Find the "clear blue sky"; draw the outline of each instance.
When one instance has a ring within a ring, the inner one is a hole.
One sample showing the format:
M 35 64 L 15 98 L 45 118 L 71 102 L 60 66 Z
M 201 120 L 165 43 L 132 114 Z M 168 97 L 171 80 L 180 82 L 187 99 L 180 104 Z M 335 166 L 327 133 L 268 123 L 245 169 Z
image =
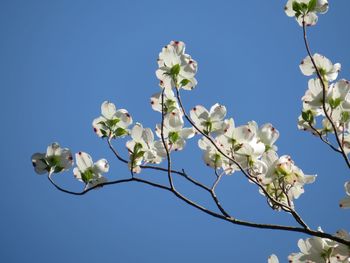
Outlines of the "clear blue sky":
M 96 137 L 91 128 L 91 121 L 100 114 L 100 103 L 108 98 L 120 108 L 127 108 L 135 120 L 153 128 L 160 117 L 150 108 L 149 97 L 159 90 L 155 73 L 157 56 L 162 47 L 171 40 L 183 40 L 187 45 L 187 51 L 199 64 L 197 89 L 183 94 L 187 109 L 199 103 L 208 107 L 217 102 L 227 105 L 229 116 L 234 116 L 237 125 L 254 119 L 260 124 L 271 122 L 279 129 L 281 136 L 277 143 L 280 154 L 290 154 L 305 173 L 318 174 L 317 182 L 306 187 L 306 193 L 295 203 L 301 214 L 312 227 L 322 226 L 328 233 L 344 227 L 350 230 L 349 212 L 338 209 L 338 201 L 345 195 L 343 185 L 350 177 L 342 159 L 311 135 L 297 130 L 296 121 L 301 109 L 301 97 L 306 90 L 307 78 L 301 75 L 297 64 L 307 55 L 303 46 L 301 29 L 294 20 L 285 15 L 283 9 L 285 1 L 184 1 L 130 1 L 36 1 L 0 0 L 0 77 L 1 147 L 2 185 L 0 193 L 0 256 L 2 262 L 49 262 L 53 263 L 70 262 L 154 262 L 266 262 L 266 258 L 274 251 L 284 262 L 289 253 L 297 251 L 297 241 L 303 235 L 246 228 L 219 221 L 191 208 L 168 193 L 139 184 L 118 185 L 91 192 L 83 197 L 70 196 L 55 190 L 44 176 L 37 176 L 32 169 L 30 157 L 33 152 L 44 151 L 49 143 L 56 141 L 72 150 L 89 152 L 95 160 L 104 157 L 110 160 L 109 178 L 114 179 L 129 176 L 128 172 L 110 153 L 105 143 Z M 350 78 L 350 43 L 348 21 L 349 1 L 332 1 L 328 15 L 321 16 L 318 25 L 310 30 L 311 48 L 342 64 L 341 78 Z M 256 188 L 239 174 L 224 179 L 218 189 L 223 204 L 235 217 L 269 223 L 294 224 L 287 215 L 270 210 Z M 196 138 L 191 141 L 185 151 L 176 154 L 174 166 L 179 169 L 184 168 L 195 178 L 208 182 L 212 179 L 211 171 L 202 164 Z M 214 208 L 203 193 L 180 180 L 175 180 L 179 190 L 205 205 Z M 74 180 L 71 171 L 56 177 L 58 182 L 69 189 L 78 190 L 83 186 Z M 146 173 L 140 176 L 162 180 L 166 175 Z M 123 151 L 122 142 L 118 147 Z

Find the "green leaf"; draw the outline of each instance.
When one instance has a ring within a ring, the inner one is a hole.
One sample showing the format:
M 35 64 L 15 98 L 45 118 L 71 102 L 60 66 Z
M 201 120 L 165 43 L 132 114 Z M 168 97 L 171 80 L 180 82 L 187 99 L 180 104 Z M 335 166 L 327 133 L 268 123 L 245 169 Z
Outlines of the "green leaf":
M 90 182 L 93 178 L 93 172 L 89 169 L 87 170 L 83 173 L 81 173 L 82 179 L 86 184 Z
M 305 3 L 301 3 L 299 4 L 300 6 L 301 12 L 304 14 L 306 14 L 308 10 L 308 5 Z
M 186 79 L 184 79 L 180 82 L 181 86 L 186 86 L 189 82 L 190 84 L 190 80 Z
M 293 9 L 296 13 L 301 11 L 301 7 L 299 3 L 295 1 L 292 3 L 292 7 Z
M 134 147 L 134 153 L 136 153 L 140 150 L 142 149 L 142 145 L 140 143 L 136 143 Z
M 328 103 L 329 103 L 332 109 L 334 109 L 338 107 L 341 103 L 342 102 L 341 98 L 336 98 L 338 99 L 330 99 Z
M 180 70 L 180 65 L 178 64 L 174 65 L 170 70 L 170 74 L 173 76 L 177 76 L 179 74 Z
M 115 119 L 107 120 L 106 122 L 106 126 L 110 128 L 111 128 L 117 124 L 117 123 L 121 120 L 117 118 Z
M 349 112 L 345 112 L 345 111 L 341 113 L 341 120 L 343 123 L 347 123 L 350 119 L 350 115 Z
M 135 160 L 139 158 L 142 158 L 145 152 L 146 151 L 141 151 L 137 152 L 135 155 L 134 153 L 134 159 L 135 157 L 134 161 Z
M 169 132 L 169 141 L 173 144 L 177 142 L 180 137 L 179 133 L 177 132 Z
M 314 10 L 316 6 L 317 0 L 310 0 L 310 2 L 308 4 L 308 12 L 310 12 L 314 11 Z
M 302 116 L 303 120 L 309 123 L 312 123 L 314 121 L 314 117 L 313 114 L 311 110 L 309 110 L 305 112 L 302 112 Z
M 115 137 L 120 137 L 128 134 L 127 130 L 123 128 L 119 128 L 121 127 L 117 128 L 114 132 Z

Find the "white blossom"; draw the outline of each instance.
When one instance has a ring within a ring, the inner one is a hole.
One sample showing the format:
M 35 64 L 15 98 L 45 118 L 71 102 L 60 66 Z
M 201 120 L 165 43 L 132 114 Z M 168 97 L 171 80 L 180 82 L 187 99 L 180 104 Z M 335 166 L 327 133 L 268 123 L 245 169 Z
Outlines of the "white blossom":
M 224 122 L 224 119 L 226 115 L 226 107 L 217 103 L 211 107 L 209 112 L 205 107 L 204 107 L 200 105 L 195 106 L 190 112 L 190 117 L 197 127 L 207 135 L 214 132 L 222 132 L 226 126 Z
M 52 173 L 57 173 L 65 171 L 69 169 L 73 164 L 73 160 L 71 152 L 68 148 L 61 148 L 58 143 L 53 143 L 48 146 L 46 153 L 36 153 L 31 156 L 32 162 L 35 172 L 39 174 Z
M 165 150 L 160 141 L 154 141 L 154 136 L 152 130 L 149 128 L 143 128 L 142 124 L 136 123 L 131 132 L 131 136 L 132 140 L 128 141 L 126 144 L 130 154 L 130 159 L 129 168 L 133 170 L 134 172 L 139 173 L 141 170 L 140 165 L 143 163 L 154 163 L 159 164 L 162 160 L 165 155 Z
M 101 106 L 101 112 L 102 116 L 98 117 L 99 118 L 94 119 L 92 125 L 95 132 L 99 137 L 107 137 L 112 138 L 123 137 L 127 135 L 128 131 L 127 129 L 130 124 L 132 124 L 132 118 L 126 109 L 118 109 L 117 111 L 115 104 L 108 101 L 104 101 Z
M 333 81 L 337 78 L 338 74 L 341 69 L 341 64 L 339 63 L 333 64 L 329 59 L 324 56 L 317 53 L 313 54 L 313 59 L 318 70 L 322 77 L 324 81 Z M 314 66 L 309 55 L 305 59 L 303 59 L 299 67 L 302 72 L 305 76 L 310 76 L 316 73 L 315 67 Z
M 176 150 L 174 151 L 182 150 L 186 144 L 186 140 L 191 138 L 195 135 L 195 131 L 193 127 L 184 127 L 184 122 L 182 118 L 182 114 L 180 110 L 176 109 L 169 114 L 165 116 L 163 130 L 163 136 L 167 143 L 169 151 Z M 159 138 L 161 138 L 161 124 L 157 124 L 156 129 L 156 133 Z
M 285 7 L 285 13 L 290 17 L 295 17 L 300 26 L 302 26 L 304 21 L 306 26 L 312 26 L 316 24 L 318 20 L 317 12 L 318 13 L 325 14 L 328 10 L 328 1 L 326 0 L 316 0 L 315 6 L 310 6 L 310 2 L 313 2 L 310 0 L 288 0 Z
M 109 165 L 106 159 L 101 159 L 94 163 L 93 163 L 92 159 L 90 155 L 84 152 L 76 153 L 76 165 L 78 166 L 73 169 L 73 173 L 76 179 L 80 181 L 85 183 L 87 189 L 98 185 L 107 182 L 106 178 L 102 176 L 103 173 L 107 173 L 109 170 Z
M 167 45 L 165 46 L 159 54 L 158 63 L 159 68 L 156 72 L 156 77 L 160 80 L 160 84 L 161 88 L 164 88 L 166 93 L 168 93 L 174 88 L 182 88 L 186 90 L 191 90 L 197 85 L 197 81 L 194 77 L 197 71 L 197 62 L 192 59 L 190 55 L 184 53 L 185 51 L 185 44 L 181 41 L 172 41 Z

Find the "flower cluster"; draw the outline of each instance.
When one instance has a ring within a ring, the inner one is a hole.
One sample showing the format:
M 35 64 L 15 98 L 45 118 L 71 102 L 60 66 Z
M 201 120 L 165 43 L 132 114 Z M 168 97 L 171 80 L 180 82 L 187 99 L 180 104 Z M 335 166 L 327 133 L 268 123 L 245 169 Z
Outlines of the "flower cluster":
M 98 117 L 99 118 L 94 119 L 92 124 L 95 132 L 98 136 L 104 138 L 104 137 L 113 138 L 123 137 L 129 134 L 128 126 L 132 124 L 132 119 L 130 115 L 127 110 L 123 109 L 117 110 L 115 105 L 108 101 L 104 101 L 101 106 L 101 112 L 102 116 Z
M 350 248 L 347 246 L 328 239 L 317 237 L 313 237 L 305 240 L 301 239 L 298 241 L 298 245 L 300 252 L 296 253 L 292 253 L 288 258 L 290 263 L 326 263 L 330 262 L 335 263 L 341 263 L 350 262 Z M 346 240 L 350 241 L 350 237 L 349 233 L 344 230 L 340 230 L 336 232 L 336 236 Z
M 192 59 L 190 55 L 184 53 L 185 51 L 185 44 L 180 41 L 172 41 L 167 45 L 165 46 L 159 54 L 158 63 L 159 68 L 156 72 L 156 76 L 160 81 L 160 87 L 164 89 L 167 94 L 170 91 L 175 87 L 179 89 L 191 90 L 197 85 L 197 81 L 194 77 L 197 71 L 197 62 Z
M 109 170 L 109 165 L 106 159 L 101 159 L 94 164 L 90 155 L 84 152 L 79 152 L 75 155 L 76 159 L 77 167 L 73 169 L 73 173 L 76 179 L 86 184 L 86 189 L 108 182 L 106 178 L 102 176 L 103 173 L 107 173 Z
M 31 158 L 34 169 L 36 173 L 41 174 L 50 173 L 48 174 L 62 172 L 68 170 L 73 164 L 73 158 L 71 152 L 68 148 L 61 148 L 58 143 L 53 143 L 48 146 L 46 153 L 37 153 L 33 154 Z
M 191 114 L 191 118 L 195 125 L 205 135 L 198 142 L 198 147 L 204 151 L 203 158 L 206 165 L 221 173 L 230 174 L 238 170 L 244 170 L 250 177 L 261 185 L 265 189 L 259 192 L 263 194 L 268 193 L 273 199 L 290 207 L 293 207 L 293 200 L 299 197 L 304 191 L 304 185 L 314 181 L 315 176 L 306 176 L 301 169 L 296 166 L 291 158 L 286 155 L 278 157 L 275 143 L 279 136 L 279 132 L 269 123 L 265 124 L 260 127 L 253 120 L 245 125 L 235 126 L 233 118 L 225 119 L 226 113 L 226 107 L 217 103 L 211 107 L 209 111 L 202 106 L 197 106 L 192 109 Z M 271 200 L 268 201 L 273 209 L 280 209 L 280 206 Z M 211 136 L 212 142 L 205 136 Z
M 341 144 L 346 154 L 350 152 L 350 84 L 348 80 L 343 79 L 333 82 L 337 79 L 341 66 L 339 63 L 334 64 L 327 58 L 318 54 L 314 54 L 313 58 L 316 68 L 314 66 L 310 57 L 306 57 L 301 63 L 300 68 L 303 74 L 307 76 L 311 76 L 316 74 L 320 76 L 320 78 L 310 79 L 308 83 L 308 88 L 303 97 L 302 96 L 303 106 L 302 113 L 298 120 L 298 128 L 304 130 L 326 137 L 331 133 L 335 133 L 338 138 L 341 138 Z
M 326 0 L 288 0 L 288 1 L 285 7 L 285 13 L 290 17 L 295 17 L 300 26 L 304 26 L 303 25 L 304 22 L 306 26 L 312 26 L 316 24 L 318 20 L 317 12 L 323 14 L 327 12 L 328 10 L 328 1 Z
M 73 158 L 71 151 L 67 148 L 61 148 L 58 143 L 53 143 L 48 146 L 46 154 L 42 153 L 36 153 L 32 155 L 32 163 L 34 167 L 35 172 L 39 174 L 43 174 L 47 173 L 50 177 L 54 173 L 64 172 L 70 169 L 74 163 Z M 90 155 L 84 152 L 80 152 L 75 155 L 77 167 L 74 168 L 73 171 L 74 176 L 80 181 L 85 183 L 85 189 L 99 185 L 104 183 L 108 180 L 102 176 L 102 173 L 106 173 L 109 169 L 109 165 L 106 159 L 102 159 L 94 163 L 93 163 Z

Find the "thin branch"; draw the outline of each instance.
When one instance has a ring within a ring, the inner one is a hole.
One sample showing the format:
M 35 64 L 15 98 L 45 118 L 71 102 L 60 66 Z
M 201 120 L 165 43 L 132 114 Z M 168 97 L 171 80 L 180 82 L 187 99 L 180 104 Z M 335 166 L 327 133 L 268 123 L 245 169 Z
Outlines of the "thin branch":
M 315 62 L 310 50 L 309 44 L 307 39 L 306 26 L 304 19 L 303 20 L 303 27 L 302 25 L 303 31 L 303 36 L 304 42 L 308 55 L 310 58 L 317 75 L 321 83 L 322 87 L 322 93 L 323 91 L 322 98 L 322 102 L 323 110 L 325 114 L 326 117 L 330 123 L 334 131 L 334 134 L 342 155 L 349 169 L 350 167 L 350 162 L 345 152 L 342 144 L 337 133 L 337 129 L 335 124 L 329 115 L 329 114 L 326 107 L 326 87 L 320 72 Z
M 161 139 L 164 147 L 166 151 L 167 161 L 168 168 L 167 170 L 168 174 L 168 178 L 171 189 L 174 189 L 171 172 L 171 160 L 169 150 L 166 142 L 164 136 L 164 115 L 165 117 L 164 108 L 164 93 L 165 89 L 163 89 L 161 96 L 161 105 L 162 109 L 161 116 Z
M 312 124 L 310 121 L 309 123 L 308 123 L 310 127 L 322 141 L 330 147 L 330 148 L 336 152 L 341 153 L 341 151 L 331 144 L 328 140 L 328 139 L 323 137 L 322 133 L 317 130 Z

